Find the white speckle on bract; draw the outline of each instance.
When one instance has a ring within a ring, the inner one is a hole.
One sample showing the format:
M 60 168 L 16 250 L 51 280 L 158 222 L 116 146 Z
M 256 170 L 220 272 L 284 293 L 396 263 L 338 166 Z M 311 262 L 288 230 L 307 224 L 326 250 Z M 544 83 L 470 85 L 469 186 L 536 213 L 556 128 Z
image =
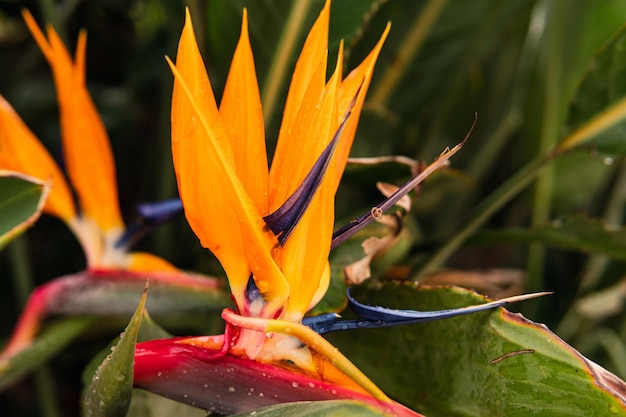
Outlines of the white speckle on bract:
M 232 386 L 228 388 L 228 391 L 231 392 L 235 392 L 235 387 Z
M 263 393 L 259 393 L 259 397 L 264 397 L 264 394 Z
M 160 376 L 158 377 L 162 376 L 162 372 L 160 371 L 158 371 L 157 374 L 157 376 Z
M 315 384 L 313 382 L 309 382 L 308 385 L 310 388 L 315 388 Z
M 292 384 L 291 384 L 293 388 L 298 388 L 299 384 L 296 382 L 292 382 Z

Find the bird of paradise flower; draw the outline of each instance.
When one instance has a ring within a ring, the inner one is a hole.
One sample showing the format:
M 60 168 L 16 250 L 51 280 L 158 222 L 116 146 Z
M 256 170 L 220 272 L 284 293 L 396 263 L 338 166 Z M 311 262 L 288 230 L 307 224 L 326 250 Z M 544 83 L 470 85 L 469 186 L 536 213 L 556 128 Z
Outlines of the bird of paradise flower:
M 87 266 L 85 271 L 56 279 L 37 288 L 31 295 L 11 338 L 1 354 L 2 359 L 10 358 L 30 345 L 44 316 L 51 313 L 90 314 L 127 314 L 133 311 L 134 299 L 127 294 L 140 294 L 147 278 L 151 279 L 153 289 L 158 293 L 165 286 L 169 292 L 181 289 L 187 294 L 200 294 L 198 302 L 188 301 L 196 307 L 201 303 L 227 305 L 218 280 L 180 271 L 167 261 L 150 253 L 129 251 L 135 229 L 125 227 L 119 208 L 114 160 L 106 130 L 86 87 L 85 72 L 86 32 L 80 32 L 74 61 L 54 29 L 49 26 L 47 39 L 29 12 L 23 11 L 24 18 L 39 47 L 52 68 L 59 103 L 64 161 L 71 184 L 66 181 L 62 171 L 47 151 L 4 98 L 0 95 L 0 168 L 21 172 L 51 183 L 52 188 L 43 211 L 62 220 L 74 234 L 84 250 Z M 176 304 L 164 299 L 154 305 L 157 310 L 189 309 L 190 303 Z M 108 292 L 113 297 L 104 297 Z
M 320 334 L 324 332 L 353 327 L 376 327 L 417 322 L 493 308 L 525 297 L 517 297 L 462 309 L 433 312 L 401 311 L 363 305 L 348 297 L 361 320 L 339 323 L 334 313 L 310 319 L 304 316 L 322 297 L 328 288 L 330 271 L 327 258 L 331 249 L 396 202 L 461 147 L 452 149 L 372 211 L 333 234 L 334 197 L 347 160 L 374 66 L 389 29 L 388 25 L 371 53 L 346 77 L 342 76 L 343 49 L 340 45 L 335 71 L 326 82 L 328 32 L 330 9 L 328 0 L 306 39 L 291 80 L 276 149 L 269 171 L 267 162 L 261 104 L 247 26 L 247 13 L 244 9 L 240 40 L 234 53 L 221 104 L 217 106 L 197 43 L 188 10 L 175 63 L 167 59 L 175 79 L 172 103 L 172 150 L 179 191 L 187 220 L 203 245 L 215 254 L 226 272 L 237 310 L 223 310 L 226 329 L 224 335 L 167 339 L 139 343 L 135 351 L 134 386 L 222 414 L 239 412 L 281 402 L 345 398 L 356 399 L 393 415 L 419 415 L 390 399 Z

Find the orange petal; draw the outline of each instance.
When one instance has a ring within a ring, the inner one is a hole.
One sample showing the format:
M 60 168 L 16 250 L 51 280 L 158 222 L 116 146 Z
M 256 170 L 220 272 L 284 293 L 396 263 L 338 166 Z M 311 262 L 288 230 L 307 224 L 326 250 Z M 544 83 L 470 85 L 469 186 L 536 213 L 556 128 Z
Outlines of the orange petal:
M 24 18 L 31 32 L 52 68 L 60 110 L 64 157 L 68 175 L 78 196 L 82 213 L 86 217 L 92 218 L 104 232 L 123 225 L 117 198 L 117 189 L 114 163 L 107 132 L 85 85 L 84 71 L 86 35 L 83 31 L 78 39 L 75 65 L 61 40 L 52 27 L 48 28 L 49 42 L 45 37 L 30 13 L 24 10 Z
M 270 169 L 269 186 L 270 212 L 273 212 L 280 207 L 291 194 L 296 190 L 312 167 L 320 152 L 315 152 L 318 148 L 323 148 L 325 138 L 314 138 L 312 142 L 305 139 L 314 116 L 320 110 L 315 108 L 319 104 L 324 88 L 324 83 L 311 82 L 300 106 L 297 117 L 287 134 L 282 135 L 279 139 Z M 325 74 L 327 66 L 319 64 L 316 71 L 318 75 Z
M 0 168 L 21 172 L 45 181 L 51 179 L 53 187 L 44 207 L 44 212 L 58 217 L 67 222 L 76 216 L 72 195 L 60 169 L 47 151 L 4 98 L 0 95 Z
M 339 88 L 339 115 L 343 114 L 349 106 L 358 90 L 358 96 L 352 111 L 352 114 L 345 127 L 340 142 L 336 151 L 337 156 L 335 189 L 339 185 L 339 181 L 345 168 L 357 127 L 360 115 L 368 88 L 373 74 L 375 64 L 383 44 L 390 30 L 390 24 L 387 24 L 386 28 L 377 44 L 367 57 L 363 60 L 361 64 L 356 68 L 344 79 Z
M 179 270 L 176 267 L 164 259 L 152 254 L 144 252 L 133 252 L 128 255 L 130 262 L 128 269 L 133 271 L 144 272 L 154 271 L 163 272 L 174 272 Z
M 326 78 L 328 33 L 330 10 L 330 1 L 327 1 L 324 7 L 309 33 L 306 39 L 301 53 L 296 63 L 287 98 L 275 153 L 270 172 L 270 201 L 271 211 L 276 210 L 294 189 L 286 189 L 283 182 L 285 178 L 293 176 L 290 168 L 303 162 L 298 156 L 307 155 L 299 150 L 302 145 L 307 143 L 296 132 L 296 118 L 306 118 L 305 114 L 311 115 L 315 107 L 319 102 Z M 288 166 L 283 163 L 289 159 L 294 162 Z M 317 154 L 309 155 L 313 160 Z M 304 176 L 299 178 L 300 182 Z M 298 151 L 296 155 L 292 153 Z
M 234 54 L 220 107 L 220 114 L 231 141 L 234 165 L 238 177 L 250 197 L 254 202 L 259 212 L 262 216 L 269 214 L 268 200 L 268 167 L 266 151 L 262 110 L 253 56 L 249 40 L 248 29 L 247 10 L 244 8 L 240 40 Z
M 329 254 L 334 222 L 334 174 L 335 158 L 334 156 L 328 169 L 329 174 L 324 177 L 307 210 L 280 252 L 280 266 L 290 286 L 290 296 L 282 317 L 288 320 L 299 321 L 310 306 L 312 300 L 318 291 Z M 304 155 L 311 155 L 315 160 L 335 134 L 339 125 L 339 119 L 337 111 L 337 91 L 341 75 L 342 48 L 341 47 L 336 71 L 329 81 L 317 106 L 300 145 L 305 151 Z M 298 162 L 310 167 L 314 162 L 302 161 L 296 157 L 292 157 Z M 296 125 L 306 121 L 297 120 Z M 286 165 L 288 161 L 281 161 Z M 302 117 L 300 112 L 298 118 Z
M 250 274 L 254 274 L 255 282 L 268 303 L 266 314 L 273 314 L 282 305 L 288 294 L 287 284 L 271 256 L 271 250 L 278 242 L 266 229 L 265 223 L 238 178 L 233 163 L 232 150 L 215 105 L 208 78 L 196 42 L 188 10 L 186 20 L 179 46 L 176 66 L 170 65 L 175 78 L 172 105 L 172 149 L 180 195 L 185 209 L 185 214 L 192 228 L 204 246 L 210 249 L 219 259 L 227 274 L 236 303 L 241 309 L 246 306 L 246 288 Z

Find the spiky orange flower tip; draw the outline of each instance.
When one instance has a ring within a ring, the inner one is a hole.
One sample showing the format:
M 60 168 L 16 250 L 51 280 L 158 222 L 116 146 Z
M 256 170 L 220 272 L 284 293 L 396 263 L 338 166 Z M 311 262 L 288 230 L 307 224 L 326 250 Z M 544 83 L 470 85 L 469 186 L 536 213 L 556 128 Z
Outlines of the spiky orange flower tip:
M 332 364 L 339 370 L 335 385 L 348 387 L 359 386 L 379 400 L 388 401 L 387 397 L 345 358 L 319 335 L 299 324 L 305 313 L 321 299 L 328 287 L 330 276 L 328 261 L 334 222 L 334 196 L 347 159 L 376 60 L 388 31 L 388 27 L 371 53 L 346 78 L 342 77 L 343 46 L 339 48 L 336 69 L 326 81 L 330 3 L 327 2 L 307 36 L 291 80 L 275 154 L 269 171 L 267 163 L 261 102 L 247 27 L 247 11 L 243 12 L 241 35 L 233 57 L 221 104 L 218 108 L 196 40 L 189 11 L 182 31 L 175 64 L 168 60 L 175 79 L 172 102 L 172 151 L 179 191 L 188 221 L 203 245 L 215 254 L 225 269 L 238 312 L 224 311 L 223 317 L 235 330 L 222 342 L 229 354 L 268 364 L 292 363 L 295 375 L 301 373 L 321 378 L 320 363 Z
M 30 13 L 24 9 L 23 14 L 26 23 L 44 56 L 51 66 L 59 105 L 63 155 L 71 185 L 66 181 L 65 176 L 52 157 L 4 98 L 0 96 L 0 168 L 15 170 L 52 183 L 52 189 L 44 211 L 61 219 L 70 227 L 79 240 L 86 254 L 89 268 L 128 268 L 136 270 L 159 270 L 174 271 L 174 267 L 162 259 L 146 254 L 129 254 L 118 242 L 124 232 L 125 226 L 121 216 L 118 200 L 114 160 L 106 130 L 85 85 L 86 32 L 81 32 L 77 41 L 75 59 L 71 56 L 53 27 L 47 27 L 47 38 Z M 73 199 L 72 190 L 77 194 L 77 203 Z
M 117 198 L 117 187 L 113 157 L 105 128 L 85 85 L 85 63 L 86 35 L 82 31 L 77 42 L 75 58 L 71 57 L 55 30 L 49 25 L 46 37 L 29 12 L 23 11 L 24 19 L 52 70 L 58 100 L 61 123 L 61 135 L 65 163 L 71 184 L 66 181 L 65 176 L 52 157 L 4 98 L 0 95 L 0 169 L 8 169 L 26 174 L 52 184 L 52 189 L 43 211 L 62 219 L 77 237 L 87 257 L 87 270 L 79 273 L 57 279 L 37 288 L 30 297 L 11 338 L 0 354 L 1 359 L 9 358 L 29 345 L 35 336 L 41 321 L 48 314 L 100 314 L 113 308 L 104 295 L 117 290 L 133 291 L 134 284 L 139 283 L 141 289 L 148 277 L 153 282 L 172 291 L 189 289 L 205 295 L 211 300 L 222 300 L 219 282 L 205 277 L 181 272 L 165 260 L 150 254 L 129 252 L 126 229 L 121 216 Z M 133 311 L 134 305 L 118 306 L 117 310 Z M 97 293 L 99 288 L 103 291 L 96 297 L 89 298 L 89 290 Z M 218 301 L 218 306 L 224 306 L 226 302 Z M 71 191 L 76 192 L 76 203 Z
M 342 77 L 342 47 L 339 52 L 337 67 L 327 82 L 326 77 L 330 2 L 327 2 L 307 37 L 292 77 L 275 154 L 269 172 L 267 166 L 260 98 L 247 27 L 247 14 L 244 10 L 241 34 L 232 62 L 221 104 L 218 109 L 196 40 L 188 11 L 174 66 L 168 59 L 175 78 L 172 106 L 172 150 L 179 190 L 188 221 L 203 245 L 216 255 L 226 271 L 239 312 L 249 316 L 300 321 L 304 315 L 325 293 L 329 279 L 328 261 L 334 218 L 334 196 L 347 159 L 376 59 L 388 32 L 389 26 L 368 57 L 346 77 Z

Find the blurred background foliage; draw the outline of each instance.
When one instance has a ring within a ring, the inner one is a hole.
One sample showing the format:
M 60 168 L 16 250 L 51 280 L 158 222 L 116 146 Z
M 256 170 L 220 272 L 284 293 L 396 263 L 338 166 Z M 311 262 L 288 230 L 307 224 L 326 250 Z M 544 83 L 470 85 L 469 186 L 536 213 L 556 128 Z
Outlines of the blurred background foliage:
M 484 288 L 488 279 L 498 289 L 514 288 L 519 291 L 555 291 L 554 295 L 523 305 L 526 316 L 547 325 L 584 354 L 626 378 L 626 322 L 623 311 L 626 240 L 622 227 L 626 198 L 626 169 L 623 158 L 626 143 L 622 123 L 558 157 L 549 151 L 596 115 L 620 100 L 626 92 L 625 1 L 545 0 L 404 1 L 400 0 L 335 0 L 332 5 L 329 62 L 333 62 L 341 38 L 345 39 L 347 68 L 356 66 L 379 37 L 388 20 L 393 26 L 380 58 L 351 155 L 361 157 L 400 155 L 428 162 L 463 139 L 478 113 L 478 123 L 464 149 L 452 160 L 451 168 L 434 174 L 413 198 L 413 208 L 406 221 L 407 243 L 392 264 L 374 270 L 375 278 L 415 279 Z M 57 104 L 49 68 L 24 25 L 19 10 L 27 7 L 40 22 L 52 22 L 72 50 L 80 28 L 88 30 L 87 83 L 107 127 L 114 150 L 122 208 L 127 222 L 133 219 L 137 203 L 177 197 L 169 147 L 169 117 L 172 77 L 163 56 L 174 56 L 186 6 L 190 7 L 216 96 L 220 96 L 239 32 L 242 7 L 249 9 L 251 37 L 263 99 L 269 152 L 274 146 L 290 71 L 305 35 L 322 6 L 322 0 L 228 0 L 186 1 L 145 0 L 35 1 L 6 0 L 0 1 L 0 91 L 53 154 L 60 155 Z M 36 226 L 0 254 L 0 332 L 8 337 L 30 288 L 54 277 L 85 268 L 79 245 L 60 221 L 44 216 Z M 138 245 L 186 269 L 222 276 L 218 262 L 200 246 L 182 216 L 144 238 Z M 396 165 L 385 168 L 350 166 L 337 199 L 338 227 L 382 200 L 375 181 L 399 184 L 409 178 L 410 170 Z M 94 351 L 78 347 L 56 359 L 51 368 L 59 403 L 74 401 L 80 367 L 63 366 L 87 361 Z M 37 415 L 30 379 L 0 398 L 23 415 Z M 63 416 L 78 411 L 63 405 Z

